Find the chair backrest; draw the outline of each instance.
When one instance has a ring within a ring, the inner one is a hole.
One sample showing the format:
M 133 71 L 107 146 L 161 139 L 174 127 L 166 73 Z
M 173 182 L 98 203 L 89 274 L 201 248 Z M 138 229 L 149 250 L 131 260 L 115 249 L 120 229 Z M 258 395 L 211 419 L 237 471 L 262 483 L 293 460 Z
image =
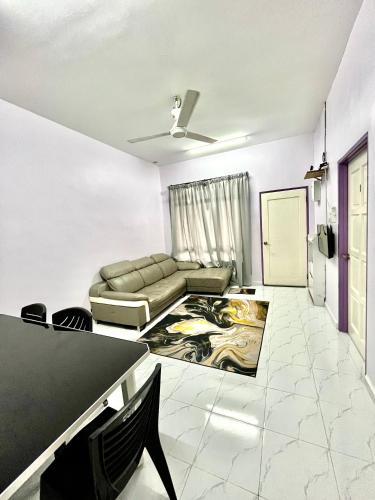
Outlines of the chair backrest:
M 72 307 L 55 312 L 52 316 L 52 324 L 54 325 L 56 330 L 72 331 L 77 330 L 82 330 L 92 332 L 92 317 L 91 313 L 87 310 L 83 308 L 76 307 Z
M 23 307 L 21 310 L 21 318 L 32 321 L 45 323 L 46 321 L 47 312 L 46 307 L 43 303 L 35 303 Z
M 138 464 L 144 449 L 148 442 L 153 439 L 159 439 L 158 432 L 158 421 L 159 409 L 161 365 L 157 364 L 153 373 L 142 387 L 129 401 L 125 406 L 89 437 L 89 446 L 94 482 L 98 498 L 104 498 L 109 499 L 116 498 L 126 485 L 131 477 Z

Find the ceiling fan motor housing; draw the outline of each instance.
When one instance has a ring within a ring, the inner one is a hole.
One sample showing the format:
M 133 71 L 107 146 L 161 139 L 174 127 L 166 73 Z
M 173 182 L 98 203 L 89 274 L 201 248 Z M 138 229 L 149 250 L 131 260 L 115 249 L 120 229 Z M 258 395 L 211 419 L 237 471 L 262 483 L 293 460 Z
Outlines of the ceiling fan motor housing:
M 170 130 L 170 134 L 175 138 L 180 138 L 185 137 L 187 132 L 186 128 L 182 127 L 175 126 Z
M 140 137 L 127 140 L 131 143 L 136 143 L 167 136 L 169 135 L 175 138 L 182 138 L 186 137 L 193 140 L 201 141 L 207 143 L 211 143 L 216 142 L 216 140 L 206 136 L 188 131 L 187 128 L 192 114 L 200 94 L 198 91 L 189 89 L 186 93 L 183 102 L 179 96 L 174 96 L 174 104 L 171 112 L 174 122 L 172 127 L 169 132 L 164 132 L 144 137 Z

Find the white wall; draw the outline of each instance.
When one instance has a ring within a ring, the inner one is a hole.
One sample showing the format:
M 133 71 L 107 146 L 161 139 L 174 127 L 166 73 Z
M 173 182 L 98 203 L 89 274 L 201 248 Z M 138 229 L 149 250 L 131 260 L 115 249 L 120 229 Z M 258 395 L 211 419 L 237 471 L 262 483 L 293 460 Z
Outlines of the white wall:
M 73 305 L 87 305 L 88 286 L 98 278 L 97 271 L 103 265 L 123 259 L 139 257 L 164 250 L 159 171 L 157 167 L 8 103 L 0 100 L 0 294 L 1 312 L 17 315 L 22 305 L 36 301 L 45 302 L 50 312 Z
M 164 227 L 167 250 L 171 247 L 169 210 L 168 199 L 168 185 L 248 171 L 250 176 L 252 234 L 252 257 L 253 283 L 258 283 L 262 281 L 259 201 L 259 193 L 263 191 L 311 185 L 302 179 L 307 169 L 313 161 L 313 145 L 312 136 L 307 134 L 253 146 L 169 165 L 161 166 L 160 171 L 163 201 Z M 310 227 L 313 227 L 313 222 L 310 216 Z M 309 212 L 313 215 L 312 207 Z
M 375 220 L 374 215 L 375 201 L 374 178 L 375 180 L 374 163 L 375 153 L 373 144 L 375 140 L 375 125 L 371 125 L 371 121 L 374 117 L 375 89 L 375 31 L 374 27 L 375 13 L 375 0 L 365 0 L 355 23 L 341 63 L 327 100 L 327 152 L 330 165 L 329 178 L 327 183 L 328 205 L 337 207 L 338 197 L 337 162 L 365 133 L 369 132 L 369 222 L 368 234 L 369 254 L 368 277 L 368 371 L 375 381 L 375 316 L 373 311 L 375 303 L 375 264 L 373 260 L 375 244 Z M 327 305 L 337 320 L 338 317 L 338 262 L 337 257 L 327 262 Z M 314 135 L 314 149 L 315 165 L 320 162 L 323 145 L 323 119 L 321 118 Z M 315 213 L 317 223 L 325 221 L 325 203 Z

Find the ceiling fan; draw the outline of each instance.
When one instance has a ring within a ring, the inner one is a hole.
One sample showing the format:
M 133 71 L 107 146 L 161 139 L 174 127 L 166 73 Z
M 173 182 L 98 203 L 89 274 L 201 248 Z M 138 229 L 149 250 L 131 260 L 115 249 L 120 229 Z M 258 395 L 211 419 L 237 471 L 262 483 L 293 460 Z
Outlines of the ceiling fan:
M 198 91 L 188 89 L 182 102 L 181 96 L 174 96 L 174 104 L 171 112 L 174 122 L 169 132 L 165 132 L 149 136 L 134 138 L 127 141 L 130 143 L 134 143 L 146 141 L 153 139 L 170 135 L 175 138 L 181 138 L 185 137 L 191 139 L 207 143 L 213 143 L 217 140 L 203 135 L 188 131 L 187 127 L 195 107 L 200 95 Z

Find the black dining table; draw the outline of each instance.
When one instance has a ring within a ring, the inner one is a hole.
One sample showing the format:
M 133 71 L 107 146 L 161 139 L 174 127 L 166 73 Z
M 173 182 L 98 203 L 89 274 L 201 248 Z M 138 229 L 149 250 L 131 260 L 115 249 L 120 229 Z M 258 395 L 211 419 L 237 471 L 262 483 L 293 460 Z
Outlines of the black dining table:
M 87 420 L 100 410 L 110 394 L 121 385 L 124 395 L 130 396 L 133 389 L 135 368 L 144 361 L 149 354 L 148 345 L 87 332 L 62 330 L 52 325 L 32 322 L 7 315 L 0 315 L 0 499 L 7 499 L 66 442 L 78 431 Z

